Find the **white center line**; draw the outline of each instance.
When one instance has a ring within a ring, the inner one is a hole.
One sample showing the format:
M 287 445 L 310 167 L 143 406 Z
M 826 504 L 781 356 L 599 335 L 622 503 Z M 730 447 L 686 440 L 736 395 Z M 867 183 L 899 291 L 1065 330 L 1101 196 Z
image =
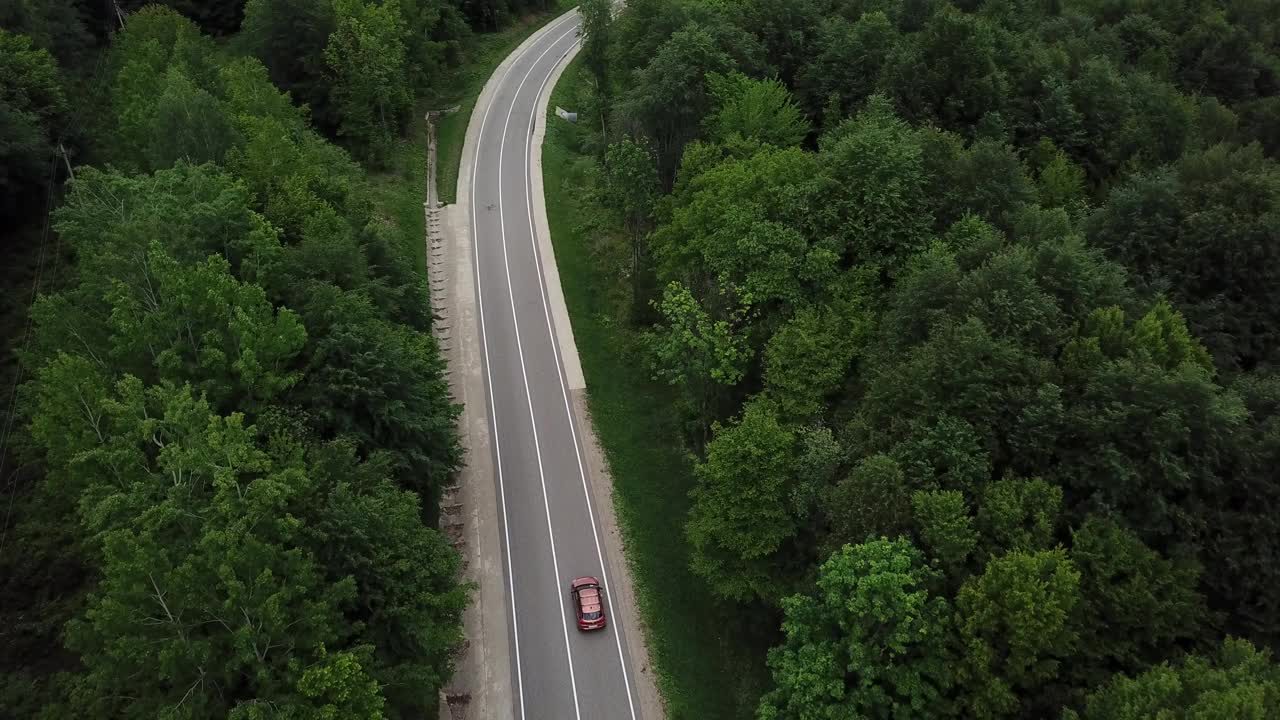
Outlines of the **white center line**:
M 509 533 L 509 525 L 502 466 L 502 459 L 497 417 L 494 401 L 493 381 L 488 358 L 490 354 L 484 317 L 483 290 L 481 284 L 475 187 L 480 157 L 483 146 L 484 131 L 493 103 L 492 97 L 486 108 L 477 138 L 478 146 L 475 154 L 470 182 L 471 224 L 473 251 L 473 263 L 475 267 L 476 289 L 491 421 L 493 427 L 497 474 L 502 511 L 507 577 L 510 593 L 512 625 L 517 682 L 518 700 L 521 720 L 525 720 L 525 713 L 514 578 L 511 561 L 511 547 Z M 510 64 L 495 87 L 495 95 L 502 86 L 514 65 L 532 50 L 532 45 Z M 568 17 L 547 28 L 546 33 L 574 18 Z
M 511 101 L 503 128 L 498 157 L 498 209 L 504 262 L 514 330 L 523 383 L 528 407 L 547 524 L 556 586 L 556 607 L 561 608 L 559 612 L 565 646 L 576 720 L 581 720 L 580 710 L 566 615 L 558 589 L 562 577 L 559 568 L 542 456 L 519 326 L 518 315 L 514 298 L 514 290 L 511 278 L 506 236 L 502 181 L 506 140 L 515 103 L 528 79 L 539 62 L 565 37 L 575 31 L 571 28 L 557 38 L 533 62 L 517 87 Z
M 543 276 L 541 256 L 536 240 L 537 236 L 534 226 L 533 217 L 530 158 L 532 151 L 532 134 L 536 120 L 544 120 L 536 111 L 531 116 L 525 156 L 526 193 L 529 221 L 530 240 L 537 265 L 537 274 L 544 314 L 553 352 L 567 419 L 573 441 L 578 468 L 602 576 L 606 588 L 605 597 L 612 619 L 612 627 L 624 681 L 631 719 L 637 719 L 619 629 L 619 617 L 614 611 L 607 572 L 599 538 L 577 434 L 561 363 L 556 336 L 551 319 Z M 539 98 L 551 76 L 550 72 L 545 78 L 535 98 Z M 541 104 L 535 99 L 535 110 Z

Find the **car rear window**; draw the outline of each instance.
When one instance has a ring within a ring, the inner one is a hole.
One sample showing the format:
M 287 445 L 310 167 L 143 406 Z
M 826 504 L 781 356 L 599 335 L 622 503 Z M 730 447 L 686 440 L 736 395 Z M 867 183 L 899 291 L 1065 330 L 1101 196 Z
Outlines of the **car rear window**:
M 583 620 L 594 620 L 599 619 L 602 615 L 602 613 L 598 611 L 594 612 L 587 612 L 582 614 Z

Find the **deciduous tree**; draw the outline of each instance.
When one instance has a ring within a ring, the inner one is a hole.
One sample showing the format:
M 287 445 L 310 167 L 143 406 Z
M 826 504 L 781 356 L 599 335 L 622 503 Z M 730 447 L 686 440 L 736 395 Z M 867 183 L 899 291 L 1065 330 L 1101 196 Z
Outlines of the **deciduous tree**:
M 912 512 L 917 537 L 929 556 L 935 559 L 953 583 L 967 575 L 966 566 L 978 545 L 979 537 L 967 504 L 962 493 L 955 490 L 927 490 L 915 492 L 912 496 Z
M 946 718 L 952 674 L 945 645 L 950 609 L 946 600 L 933 594 L 937 574 L 926 566 L 922 554 L 906 539 L 880 539 L 844 546 L 821 566 L 814 594 L 794 596 L 784 599 L 783 643 L 769 652 L 768 662 L 775 686 L 762 700 L 757 715 L 762 720 L 834 720 L 838 718 Z
M 683 284 L 672 283 L 667 286 L 660 302 L 654 303 L 664 321 L 646 336 L 656 378 L 669 384 L 681 391 L 686 405 L 685 413 L 693 419 L 699 429 L 706 427 L 714 418 L 725 388 L 731 388 L 741 381 L 750 355 L 740 334 L 740 326 L 744 314 L 740 308 L 731 314 L 730 319 L 714 320 Z
M 594 79 L 597 92 L 601 99 L 601 108 L 610 108 L 612 99 L 612 90 L 609 58 L 612 52 L 611 45 L 611 38 L 613 22 L 613 4 L 608 0 L 584 0 L 579 7 L 579 12 L 582 19 L 581 30 L 582 45 L 584 60 Z
M 355 597 L 351 579 L 326 578 L 313 555 L 298 549 L 303 521 L 287 512 L 295 498 L 308 491 L 308 475 L 292 461 L 274 457 L 255 446 L 254 431 L 239 414 L 219 417 L 187 387 L 148 386 L 126 377 L 100 402 L 101 413 L 57 417 L 59 405 L 49 402 L 64 390 L 46 385 L 36 414 L 52 413 L 46 428 L 58 424 L 92 443 L 81 448 L 71 470 L 82 475 L 81 519 L 101 554 L 101 580 L 83 617 L 68 628 L 68 644 L 79 653 L 88 671 L 74 700 L 88 714 L 142 718 L 179 706 L 194 716 L 224 715 L 243 704 L 274 701 L 301 702 L 297 692 L 304 670 L 327 645 L 335 645 L 350 634 L 340 609 Z
M 673 34 L 656 52 L 642 70 L 636 73 L 621 101 L 623 114 L 636 124 L 636 128 L 654 142 L 662 185 L 669 190 L 684 146 L 694 138 L 703 118 L 712 105 L 704 74 L 711 72 L 727 72 L 732 68 L 731 59 L 707 30 L 696 24 L 692 23 Z
M 882 535 L 896 536 L 907 528 L 911 515 L 911 488 L 897 461 L 886 455 L 878 454 L 859 460 L 848 476 L 833 486 L 824 498 L 823 504 L 832 534 L 831 541 L 836 545 L 865 542 L 869 537 Z
M 784 147 L 798 146 L 809 132 L 809 126 L 785 85 L 776 79 L 754 80 L 735 72 L 727 75 L 709 74 L 707 79 L 716 105 L 705 121 L 711 140 L 731 145 L 745 142 Z
M 1080 678 L 1084 687 L 1098 687 L 1110 672 L 1138 672 L 1176 654 L 1179 644 L 1196 641 L 1206 618 L 1205 603 L 1197 590 L 1200 569 L 1194 559 L 1168 560 L 1150 549 L 1114 519 L 1092 516 L 1072 532 L 1070 556 L 1081 572 L 1082 619 L 1080 626 L 1080 659 L 1067 670 Z
M 1261 362 L 1275 362 L 1276 332 L 1272 321 L 1277 279 L 1270 275 L 1274 245 L 1267 240 L 1280 231 L 1280 169 L 1254 145 L 1241 148 L 1218 146 L 1184 158 L 1172 168 L 1144 175 L 1113 191 L 1107 205 L 1092 219 L 1090 238 L 1136 272 L 1150 289 L 1167 291 L 1186 314 L 1193 332 L 1207 344 L 1220 367 L 1248 369 Z
M 1134 677 L 1120 675 L 1091 694 L 1083 713 L 1067 710 L 1065 720 L 1135 720 L 1152 717 L 1180 720 L 1205 717 L 1269 717 L 1280 712 L 1280 671 L 1272 660 L 1270 651 L 1257 649 L 1245 639 L 1227 638 L 1217 652 L 1207 656 L 1194 655 L 1175 665 L 1167 662 Z
M 328 70 L 324 51 L 337 27 L 337 16 L 334 3 L 311 0 L 247 0 L 242 28 L 237 40 L 247 52 L 258 58 L 267 68 L 273 83 L 296 100 L 309 106 L 312 116 L 322 129 L 332 132 L 337 127 L 338 117 L 326 77 Z
M 732 426 L 715 426 L 713 441 L 707 446 L 706 459 L 695 467 L 697 485 L 691 493 L 692 505 L 686 528 L 692 551 L 691 566 L 694 572 L 706 579 L 715 594 L 741 602 L 759 600 L 776 604 L 788 591 L 788 542 L 795 536 L 800 521 L 789 501 L 796 482 L 796 435 L 794 429 L 779 421 L 775 404 L 766 398 L 757 398 L 746 406 L 741 417 Z
M 383 154 L 411 108 L 413 99 L 408 76 L 406 37 L 408 32 L 399 13 L 398 0 L 387 0 L 379 4 L 367 4 L 362 0 L 336 0 L 336 27 L 323 52 L 332 83 L 332 96 L 340 118 L 339 133 L 351 138 L 365 148 L 372 158 L 385 162 Z
M 956 599 L 956 619 L 960 641 L 956 670 L 965 716 L 976 718 L 1001 718 L 1015 715 L 1024 701 L 1035 702 L 1034 694 L 1022 695 L 1059 674 L 1062 662 L 1073 655 L 1079 638 L 1074 615 L 1080 600 L 1080 574 L 1062 549 L 1033 552 L 1016 551 L 990 561 L 981 575 L 972 576 L 961 588 Z
M 872 264 L 893 273 L 908 257 L 924 248 L 931 221 L 925 190 L 924 166 L 921 145 L 909 127 L 895 115 L 884 98 L 877 96 L 870 100 L 867 107 L 846 125 L 827 136 L 821 157 L 836 186 L 827 200 L 829 213 L 835 214 L 842 258 L 847 264 Z
M 992 556 L 1016 550 L 1031 552 L 1049 549 L 1053 544 L 1061 510 L 1062 489 L 1039 478 L 1006 478 L 987 485 L 978 507 L 976 525 L 982 537 L 982 544 Z
M 871 322 L 862 303 L 846 302 L 828 306 L 802 306 L 770 339 L 764 351 L 765 380 L 770 392 L 778 401 L 785 415 L 799 419 L 816 416 L 822 411 L 829 396 L 837 391 L 848 375 L 850 366 L 869 334 Z
M 653 154 L 645 144 L 625 138 L 620 142 L 611 144 L 607 149 L 604 162 L 604 187 L 606 202 L 616 210 L 622 213 L 631 236 L 632 248 L 632 276 L 635 281 L 643 270 L 646 253 L 644 237 L 658 194 L 657 166 Z
M 853 111 L 876 90 L 883 72 L 892 56 L 893 49 L 901 42 L 896 29 L 882 10 L 863 13 L 853 24 L 841 17 L 827 18 L 819 28 L 813 41 L 813 55 L 802 67 L 796 84 L 798 96 L 812 118 L 832 96 L 837 100 L 836 111 L 842 116 Z

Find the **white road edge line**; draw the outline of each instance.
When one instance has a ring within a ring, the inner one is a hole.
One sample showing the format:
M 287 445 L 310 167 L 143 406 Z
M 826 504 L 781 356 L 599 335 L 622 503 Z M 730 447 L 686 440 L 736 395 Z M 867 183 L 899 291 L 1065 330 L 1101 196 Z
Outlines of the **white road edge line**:
M 609 581 L 598 534 L 596 520 L 590 497 L 578 436 L 576 432 L 556 338 L 551 319 L 543 276 L 541 257 L 537 243 L 537 235 L 533 221 L 532 194 L 529 176 L 531 172 L 530 158 L 532 151 L 532 134 L 537 119 L 537 101 L 551 76 L 550 72 L 544 79 L 535 98 L 535 111 L 530 118 L 529 133 L 526 140 L 525 168 L 530 236 L 531 244 L 536 263 L 541 299 L 554 356 L 556 369 L 559 380 L 583 489 L 601 572 L 606 588 L 605 599 L 613 619 L 611 623 L 614 634 L 632 720 L 637 719 L 619 631 L 619 617 L 613 610 Z
M 493 98 L 491 98 L 482 118 L 470 182 L 471 226 L 479 320 L 483 349 L 491 421 L 493 428 L 500 501 L 502 506 L 504 538 L 507 562 L 507 581 L 511 590 L 512 624 L 520 716 L 521 720 L 525 720 L 525 714 L 514 584 L 514 575 L 512 571 L 508 520 L 496 410 L 494 405 L 493 390 L 483 306 L 483 294 L 480 276 L 478 233 L 476 218 L 475 187 L 484 130 L 493 104 Z M 495 87 L 495 95 L 516 63 L 530 51 L 532 46 L 519 57 L 512 61 Z M 565 21 L 565 19 L 546 29 L 547 34 Z
M 506 119 L 504 123 L 498 156 L 498 198 L 497 209 L 499 215 L 504 264 L 512 313 L 513 325 L 521 371 L 528 406 L 539 476 L 543 497 L 556 585 L 556 604 L 559 608 L 576 719 L 581 720 L 573 662 L 573 656 L 569 638 L 564 602 L 559 593 L 561 578 L 555 546 L 554 529 L 550 513 L 548 495 L 537 427 L 519 328 L 518 314 L 514 300 L 514 291 L 510 272 L 505 229 L 505 214 L 503 210 L 503 190 L 502 181 L 506 139 L 516 100 L 535 67 L 562 39 L 575 30 L 570 29 L 555 39 L 533 62 L 513 94 Z

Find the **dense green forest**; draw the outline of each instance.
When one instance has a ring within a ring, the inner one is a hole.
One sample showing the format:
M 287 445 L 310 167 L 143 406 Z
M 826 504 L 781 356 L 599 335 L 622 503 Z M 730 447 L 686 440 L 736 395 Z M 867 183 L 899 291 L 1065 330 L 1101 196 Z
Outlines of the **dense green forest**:
M 698 481 L 686 527 L 693 569 L 766 645 L 771 688 L 752 703 L 759 719 L 1280 717 L 1280 483 L 1280 270 L 1280 1 L 1267 0 L 630 0 L 615 20 L 604 0 L 585 1 L 584 59 L 597 91 L 580 117 L 598 118 L 599 200 L 630 240 L 615 261 L 656 377 L 671 384 Z M 432 707 L 460 638 L 459 556 L 433 527 L 441 482 L 461 460 L 426 291 L 404 232 L 372 202 L 366 169 L 385 166 L 417 100 L 439 96 L 445 71 L 463 61 L 472 38 L 544 3 L 513 0 L 248 0 L 242 3 L 0 0 L 0 214 L 8 360 L 0 469 L 0 717 L 414 717 Z
M 384 166 L 418 102 L 450 96 L 446 71 L 464 62 L 474 36 L 549 5 L 541 0 L 260 0 L 153 4 L 80 0 L 0 0 L 0 219 L 4 228 L 4 415 L 0 454 L 0 718 L 398 718 L 433 714 L 461 641 L 461 615 L 471 589 L 460 581 L 461 558 L 435 526 L 440 492 L 461 454 L 425 281 L 415 250 L 425 240 L 376 203 L 365 169 Z
M 611 20 L 605 0 L 586 0 L 583 62 L 594 86 L 582 116 L 599 119 L 585 149 L 597 156 L 596 201 L 628 241 L 598 247 L 600 272 L 615 272 L 629 297 L 625 320 L 643 337 L 654 377 L 672 386 L 696 480 L 686 530 L 693 570 L 743 622 L 724 635 L 766 646 L 771 688 L 747 702 L 758 719 L 1280 717 L 1280 672 L 1270 655 L 1280 644 L 1280 482 L 1280 276 L 1280 3 L 1271 0 L 632 0 Z

